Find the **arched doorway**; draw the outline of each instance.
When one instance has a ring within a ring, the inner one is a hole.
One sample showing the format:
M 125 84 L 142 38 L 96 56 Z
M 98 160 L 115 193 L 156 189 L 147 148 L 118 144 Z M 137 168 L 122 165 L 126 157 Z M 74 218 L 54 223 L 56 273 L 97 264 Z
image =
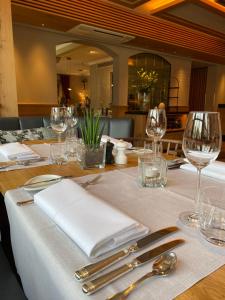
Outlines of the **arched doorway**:
M 112 88 L 113 84 L 112 80 L 113 76 L 113 58 L 111 55 L 110 51 L 94 46 L 82 43 L 74 42 L 70 42 L 62 44 L 56 46 L 56 60 L 57 78 L 58 98 L 58 102 L 62 104 L 73 104 L 82 107 L 90 106 L 97 110 L 105 111 L 106 109 L 111 107 L 113 99 L 113 93 Z

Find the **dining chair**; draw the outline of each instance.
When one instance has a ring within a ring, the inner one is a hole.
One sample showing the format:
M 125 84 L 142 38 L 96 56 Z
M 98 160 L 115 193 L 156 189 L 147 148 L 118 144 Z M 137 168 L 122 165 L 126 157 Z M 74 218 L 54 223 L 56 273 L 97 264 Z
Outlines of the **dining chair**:
M 162 151 L 168 155 L 181 156 L 183 156 L 182 145 L 182 140 L 165 139 L 161 139 L 160 142 L 160 144 Z

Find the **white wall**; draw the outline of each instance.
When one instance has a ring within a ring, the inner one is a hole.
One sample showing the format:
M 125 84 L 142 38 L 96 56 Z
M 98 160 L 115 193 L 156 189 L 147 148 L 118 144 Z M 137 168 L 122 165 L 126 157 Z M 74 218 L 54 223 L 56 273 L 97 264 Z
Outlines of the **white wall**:
M 111 78 L 111 74 L 113 71 L 113 66 L 111 65 L 104 65 L 102 66 L 94 65 L 90 67 L 90 96 L 92 108 L 93 107 L 98 109 L 104 107 L 109 107 L 112 101 L 112 97 Z
M 190 59 L 179 58 L 172 56 L 163 56 L 170 64 L 171 62 L 171 83 L 172 87 L 176 83 L 175 78 L 177 79 L 179 84 L 178 97 L 178 106 L 188 106 L 189 102 L 189 89 L 190 85 L 191 67 L 191 63 L 192 63 Z M 176 106 L 176 99 L 171 99 L 171 106 Z M 174 96 L 176 93 L 176 91 L 174 91 Z
M 225 104 L 225 66 L 219 65 L 213 65 L 208 67 L 207 83 L 206 94 L 206 104 L 205 106 L 206 110 L 213 111 L 217 111 L 218 104 Z
M 55 45 L 61 40 L 65 39 L 65 37 L 46 31 L 20 25 L 14 25 L 14 44 L 16 64 L 16 73 L 17 85 L 18 103 L 43 103 L 48 104 L 57 103 L 57 86 L 56 63 L 56 54 Z

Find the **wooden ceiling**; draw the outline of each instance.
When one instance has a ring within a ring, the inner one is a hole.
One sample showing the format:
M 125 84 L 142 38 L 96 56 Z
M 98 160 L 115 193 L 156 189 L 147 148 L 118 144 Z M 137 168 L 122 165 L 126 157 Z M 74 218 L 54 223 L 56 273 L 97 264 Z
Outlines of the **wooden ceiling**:
M 210 28 L 176 15 L 173 11 L 183 5 L 194 5 L 202 8 L 219 17 L 225 22 L 225 8 L 214 1 L 210 0 L 175 0 L 165 1 L 153 0 L 149 1 L 135 0 L 41 0 L 11 0 L 12 4 L 13 21 L 20 22 L 37 26 L 42 26 L 59 31 L 67 32 L 75 26 L 79 24 L 85 24 L 117 32 L 129 34 L 136 38 L 131 41 L 124 44 L 149 49 L 192 58 L 202 60 L 225 64 L 225 35 L 222 29 L 219 31 L 215 28 Z
M 123 5 L 129 8 L 135 8 L 143 4 L 144 3 L 149 2 L 149 0 L 111 0 L 109 1 L 114 2 L 118 4 Z

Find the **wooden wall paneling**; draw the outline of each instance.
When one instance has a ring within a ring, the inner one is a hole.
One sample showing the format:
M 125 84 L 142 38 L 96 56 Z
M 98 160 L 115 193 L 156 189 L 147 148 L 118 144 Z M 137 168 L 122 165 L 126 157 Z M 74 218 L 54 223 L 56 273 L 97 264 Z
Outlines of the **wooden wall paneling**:
M 190 86 L 189 101 L 189 107 L 190 111 L 204 111 L 205 109 L 205 98 L 207 79 L 207 75 L 208 69 L 207 67 L 205 68 L 196 68 L 192 69 L 191 74 Z
M 57 104 L 21 104 L 23 103 L 19 104 L 18 105 L 19 116 L 50 116 L 51 108 L 51 107 L 59 105 Z
M 0 0 L 0 116 L 15 116 L 18 114 L 17 105 L 17 99 L 16 80 L 15 67 L 14 50 L 13 46 L 12 23 L 10 3 L 10 0 Z

